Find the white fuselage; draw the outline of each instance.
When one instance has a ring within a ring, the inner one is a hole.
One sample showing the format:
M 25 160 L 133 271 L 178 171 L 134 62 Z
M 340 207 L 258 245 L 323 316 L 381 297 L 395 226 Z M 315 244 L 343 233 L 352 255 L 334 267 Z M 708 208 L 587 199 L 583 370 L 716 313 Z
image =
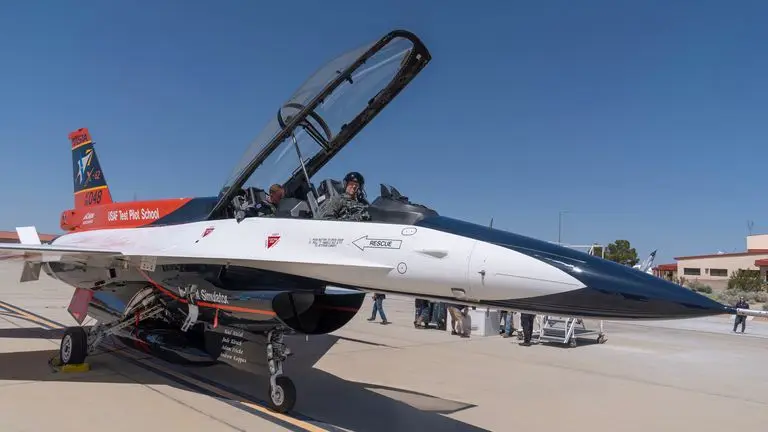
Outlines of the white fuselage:
M 541 261 L 500 246 L 422 227 L 392 224 L 305 219 L 249 218 L 239 223 L 229 219 L 153 227 L 95 230 L 65 235 L 55 240 L 54 245 L 114 249 L 133 257 L 158 256 L 157 264 L 204 262 L 230 263 L 324 280 L 328 283 L 411 295 L 462 299 L 471 301 L 516 299 L 558 293 L 583 288 L 584 284 L 562 271 Z

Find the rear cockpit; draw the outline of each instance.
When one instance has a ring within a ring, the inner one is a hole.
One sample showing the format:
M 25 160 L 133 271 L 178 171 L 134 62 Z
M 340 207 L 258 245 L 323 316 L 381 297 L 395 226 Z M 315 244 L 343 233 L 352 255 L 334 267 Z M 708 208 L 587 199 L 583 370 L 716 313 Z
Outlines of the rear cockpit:
M 258 217 L 266 204 L 272 211 L 270 216 L 296 218 L 318 218 L 332 197 L 344 193 L 341 182 L 329 178 L 313 185 L 312 178 L 382 110 L 395 98 L 426 65 L 431 59 L 429 52 L 419 39 L 410 32 L 397 30 L 389 33 L 379 40 L 338 57 L 327 64 L 310 77 L 278 112 L 246 153 L 220 194 L 219 200 L 207 219 Z M 419 219 L 421 214 L 435 214 L 432 210 L 413 204 L 392 189 L 382 186 L 383 194 L 369 206 L 372 221 L 397 223 Z M 272 205 L 267 188 L 274 184 L 282 186 L 283 196 L 276 205 Z

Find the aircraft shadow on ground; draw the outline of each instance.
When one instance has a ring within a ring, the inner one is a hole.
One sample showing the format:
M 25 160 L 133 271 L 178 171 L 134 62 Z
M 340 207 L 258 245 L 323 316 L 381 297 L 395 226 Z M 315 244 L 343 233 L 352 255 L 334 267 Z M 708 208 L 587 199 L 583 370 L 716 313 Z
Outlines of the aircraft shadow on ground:
M 391 387 L 348 381 L 314 367 L 318 360 L 326 354 L 340 338 L 332 335 L 312 336 L 306 342 L 303 336 L 287 337 L 286 341 L 294 353 L 284 365 L 285 373 L 293 379 L 299 393 L 295 411 L 318 421 L 354 431 L 389 432 L 397 430 L 482 431 L 486 430 L 443 416 L 475 406 L 429 395 Z M 56 372 L 49 366 L 49 360 L 58 353 L 57 349 L 39 351 L 0 353 L 0 380 L 39 381 L 68 381 L 131 384 L 138 382 L 145 384 L 164 384 L 195 392 L 181 380 L 175 381 L 154 373 L 132 373 L 141 362 L 125 365 L 124 355 L 146 362 L 147 354 L 119 345 L 116 355 L 96 354 L 90 358 L 91 372 L 81 374 Z M 268 386 L 267 374 L 251 374 L 223 365 L 201 368 L 180 367 L 151 358 L 150 366 L 143 368 L 151 370 L 151 364 L 158 364 L 192 378 L 254 402 L 265 400 Z M 12 338 L 59 339 L 64 331 L 38 328 L 0 329 L 0 339 Z

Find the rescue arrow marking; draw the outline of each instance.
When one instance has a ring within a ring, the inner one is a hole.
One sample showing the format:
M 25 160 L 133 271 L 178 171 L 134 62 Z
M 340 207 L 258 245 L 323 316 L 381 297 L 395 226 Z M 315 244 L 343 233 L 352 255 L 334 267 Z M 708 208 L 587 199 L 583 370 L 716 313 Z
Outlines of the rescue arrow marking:
M 387 239 L 382 239 L 368 238 L 368 234 L 351 242 L 362 251 L 367 248 L 382 249 L 400 249 L 402 244 L 402 240 Z

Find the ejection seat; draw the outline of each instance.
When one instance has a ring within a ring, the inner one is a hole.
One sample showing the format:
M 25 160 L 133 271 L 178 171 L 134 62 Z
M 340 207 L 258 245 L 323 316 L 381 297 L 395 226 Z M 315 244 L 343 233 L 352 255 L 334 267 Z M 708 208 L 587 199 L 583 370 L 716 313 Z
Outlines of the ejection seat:
M 267 200 L 267 193 L 263 190 L 258 188 L 252 187 L 247 188 L 247 192 L 252 203 L 256 204 L 268 201 Z
M 332 179 L 324 179 L 320 184 L 317 190 L 318 196 L 317 203 L 319 205 L 333 197 L 341 195 L 344 193 L 344 190 L 342 182 Z
M 316 205 L 319 212 L 321 215 L 324 208 L 333 197 L 342 195 L 344 192 L 344 188 L 342 182 L 332 179 L 325 179 L 320 184 L 317 190 L 318 197 L 317 198 Z
M 280 200 L 277 210 L 276 216 L 279 217 L 306 218 L 311 218 L 312 211 L 308 202 L 307 201 L 292 197 L 285 197 Z

